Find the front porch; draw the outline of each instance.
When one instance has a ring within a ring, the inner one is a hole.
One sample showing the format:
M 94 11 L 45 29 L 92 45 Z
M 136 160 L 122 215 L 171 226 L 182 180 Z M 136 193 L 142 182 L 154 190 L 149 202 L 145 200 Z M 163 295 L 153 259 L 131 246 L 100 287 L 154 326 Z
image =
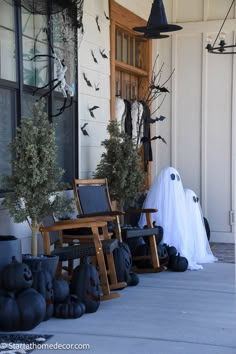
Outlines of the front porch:
M 140 275 L 140 284 L 136 287 L 129 287 L 120 291 L 121 297 L 114 300 L 102 302 L 97 312 L 93 314 L 85 314 L 82 318 L 75 320 L 59 320 L 54 318 L 42 323 L 29 333 L 53 334 L 53 336 L 47 343 L 81 344 L 89 344 L 88 353 L 101 354 L 180 354 L 186 353 L 191 354 L 232 354 L 236 353 L 235 324 L 235 263 L 223 263 L 221 257 L 219 262 L 205 265 L 203 270 L 180 273 L 165 271 L 161 273 Z M 230 247 L 228 255 L 227 261 L 234 262 L 234 248 Z M 78 349 L 60 350 L 61 353 L 78 353 Z M 216 256 L 221 255 L 217 248 L 213 248 Z M 44 353 L 51 353 L 53 350 L 43 350 Z M 33 353 L 42 353 L 42 350 L 37 350 Z

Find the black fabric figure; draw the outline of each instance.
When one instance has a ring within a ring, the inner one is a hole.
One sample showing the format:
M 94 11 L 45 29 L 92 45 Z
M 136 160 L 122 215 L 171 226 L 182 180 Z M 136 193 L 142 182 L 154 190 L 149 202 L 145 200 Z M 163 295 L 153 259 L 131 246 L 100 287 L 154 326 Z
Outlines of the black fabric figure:
M 126 106 L 125 113 L 126 113 L 125 118 L 125 132 L 131 139 L 132 137 L 132 125 L 131 108 L 131 102 L 125 99 L 124 98 L 125 108 Z
M 144 170 L 147 171 L 148 169 L 148 162 L 153 160 L 152 150 L 151 143 L 150 123 L 150 110 L 148 106 L 144 101 L 140 101 L 140 102 L 143 106 L 143 113 L 142 117 L 143 127 L 143 135 L 142 140 L 144 148 Z

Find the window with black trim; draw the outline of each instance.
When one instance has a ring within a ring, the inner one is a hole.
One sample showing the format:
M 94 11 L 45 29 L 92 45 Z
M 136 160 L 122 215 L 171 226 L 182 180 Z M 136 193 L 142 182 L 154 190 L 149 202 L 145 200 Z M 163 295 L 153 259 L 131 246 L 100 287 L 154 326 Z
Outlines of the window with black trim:
M 65 171 L 64 180 L 70 183 L 77 174 L 77 133 L 77 97 L 77 75 L 76 71 L 77 49 L 76 41 L 65 41 L 63 30 L 63 12 L 52 15 L 46 15 L 32 14 L 22 7 L 16 7 L 14 0 L 1 0 L 0 5 L 0 118 L 0 193 L 4 192 L 1 176 L 11 174 L 11 157 L 8 147 L 15 135 L 16 128 L 20 123 L 21 118 L 31 114 L 32 103 L 45 94 L 48 109 L 49 119 L 56 123 L 56 135 L 58 147 L 58 163 Z M 73 104 L 60 115 L 55 117 L 64 103 L 64 97 L 57 87 L 47 94 L 55 85 L 56 71 L 56 63 L 52 56 L 52 51 L 67 65 L 66 79 L 75 90 Z M 74 31 L 72 27 L 66 31 Z M 43 89 L 36 89 L 45 86 Z

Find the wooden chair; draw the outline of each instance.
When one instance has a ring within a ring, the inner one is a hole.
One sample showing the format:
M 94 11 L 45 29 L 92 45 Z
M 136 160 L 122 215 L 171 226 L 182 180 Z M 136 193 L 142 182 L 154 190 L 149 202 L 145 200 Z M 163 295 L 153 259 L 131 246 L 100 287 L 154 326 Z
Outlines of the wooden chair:
M 49 217 L 44 224 L 52 224 L 47 226 L 41 225 L 40 229 L 43 239 L 44 254 L 59 255 L 59 264 L 57 274 L 62 274 L 62 263 L 66 261 L 72 261 L 79 258 L 83 260 L 84 257 L 96 257 L 100 278 L 100 282 L 102 293 L 101 300 L 106 300 L 115 298 L 121 296 L 117 293 L 111 293 L 111 290 L 125 287 L 127 283 L 118 283 L 117 280 L 113 257 L 112 253 L 115 248 L 118 247 L 118 241 L 110 238 L 107 231 L 107 223 L 103 221 L 93 220 L 92 218 L 88 218 L 71 220 L 66 220 L 54 222 L 53 217 Z M 90 229 L 91 231 L 92 242 L 88 243 L 77 244 L 64 246 L 64 242 L 62 232 L 69 229 Z M 103 232 L 104 240 L 101 240 L 99 234 L 98 228 L 101 228 Z M 103 255 L 106 254 L 108 262 L 107 266 Z M 55 246 L 53 250 L 51 250 L 53 244 Z M 108 277 L 109 277 L 110 283 L 109 285 Z
M 117 210 L 113 210 L 109 192 L 107 178 L 103 179 L 75 179 L 73 182 L 73 186 L 74 196 L 79 218 L 91 216 L 97 220 L 112 222 L 114 226 L 114 233 L 117 239 L 121 242 L 123 238 L 125 239 L 142 236 L 148 238 L 150 249 L 150 255 L 136 257 L 132 260 L 150 260 L 153 268 L 144 268 L 135 270 L 138 272 L 158 272 L 162 270 L 160 266 L 157 249 L 157 245 L 156 240 L 160 237 L 159 230 L 153 227 L 151 213 L 157 211 L 157 209 L 144 209 L 134 210 L 134 209 L 125 212 Z M 148 228 L 142 229 L 132 227 L 121 230 L 120 220 L 120 216 L 130 212 L 133 213 L 146 213 L 147 227 Z

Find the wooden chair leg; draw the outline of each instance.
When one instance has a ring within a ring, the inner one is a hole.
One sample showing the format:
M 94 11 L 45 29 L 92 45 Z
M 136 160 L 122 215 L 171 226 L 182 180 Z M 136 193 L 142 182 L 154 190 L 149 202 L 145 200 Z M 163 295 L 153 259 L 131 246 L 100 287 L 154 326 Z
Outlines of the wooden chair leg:
M 158 255 L 156 242 L 155 235 L 153 235 L 149 237 L 149 242 L 151 254 L 151 257 L 154 270 L 156 268 L 160 268 L 159 258 Z
M 125 282 L 118 282 L 116 272 L 113 255 L 112 253 L 108 254 L 107 253 L 106 258 L 108 267 L 107 271 L 109 275 L 110 285 L 109 284 L 110 290 L 120 289 L 123 288 L 127 286 L 127 283 Z
M 119 297 L 120 295 L 117 293 L 110 293 L 110 289 L 108 280 L 107 273 L 104 256 L 101 242 L 99 238 L 98 228 L 96 227 L 92 227 L 92 231 L 94 238 L 94 242 L 97 256 L 97 260 L 99 269 L 100 277 L 100 283 L 103 295 L 101 296 L 101 300 L 106 300 Z

